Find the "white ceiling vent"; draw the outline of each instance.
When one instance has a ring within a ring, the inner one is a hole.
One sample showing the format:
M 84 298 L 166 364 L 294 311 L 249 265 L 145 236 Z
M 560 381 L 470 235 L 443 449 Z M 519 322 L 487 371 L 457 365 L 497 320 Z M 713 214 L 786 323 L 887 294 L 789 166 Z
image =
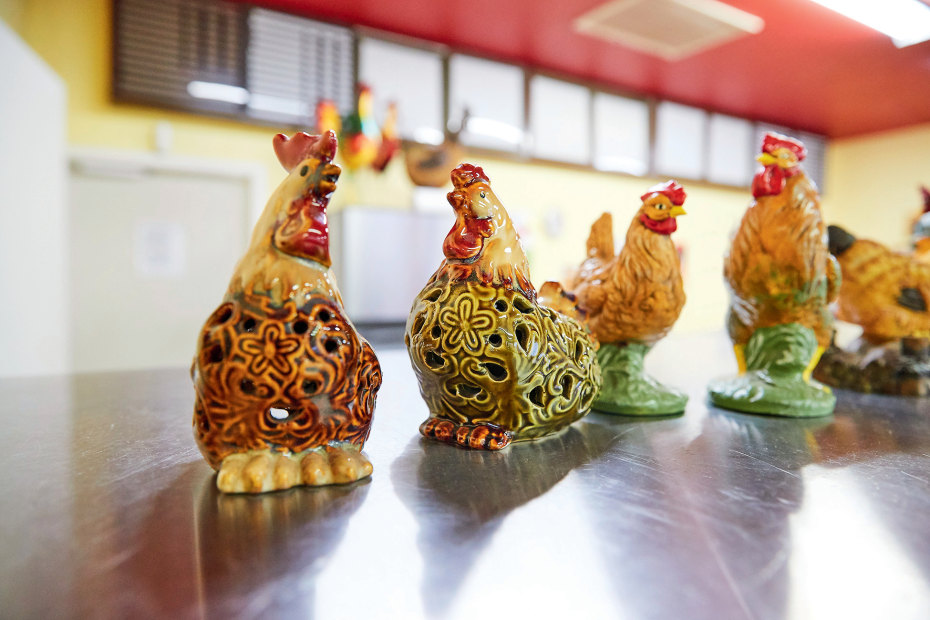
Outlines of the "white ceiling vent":
M 614 0 L 589 11 L 575 20 L 574 27 L 578 32 L 610 41 L 671 61 L 678 60 L 739 37 L 760 32 L 765 24 L 761 18 L 715 0 Z

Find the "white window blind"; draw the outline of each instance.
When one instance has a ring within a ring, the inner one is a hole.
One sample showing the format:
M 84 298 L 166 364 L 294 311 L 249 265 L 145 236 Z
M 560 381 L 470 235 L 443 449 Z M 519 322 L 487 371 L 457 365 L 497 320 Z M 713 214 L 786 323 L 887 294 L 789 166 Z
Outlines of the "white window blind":
M 249 13 L 249 42 L 246 58 L 249 115 L 260 119 L 291 122 L 297 124 L 311 124 L 317 102 L 327 98 L 335 102 L 340 112 L 344 114 L 354 108 L 354 52 L 352 32 L 348 29 L 272 11 L 254 8 Z
M 225 2 L 166 0 L 122 0 L 115 3 L 114 72 L 114 93 L 117 99 L 228 114 L 238 114 L 242 105 L 229 97 L 207 98 L 193 96 L 188 88 L 191 83 L 213 85 L 214 90 L 240 92 L 243 86 L 239 52 L 246 36 L 243 19 L 245 6 Z

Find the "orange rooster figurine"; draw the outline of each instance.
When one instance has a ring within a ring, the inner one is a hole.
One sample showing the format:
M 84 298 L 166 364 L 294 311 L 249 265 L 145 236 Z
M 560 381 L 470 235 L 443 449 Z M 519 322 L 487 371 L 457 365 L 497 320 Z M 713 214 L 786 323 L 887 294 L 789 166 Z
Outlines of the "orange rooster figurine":
M 670 236 L 677 228 L 677 217 L 686 214 L 683 206 L 686 195 L 681 185 L 672 180 L 652 187 L 641 196 L 642 204 L 628 230 L 625 243 L 619 254 L 615 254 L 611 213 L 604 213 L 592 226 L 587 245 L 588 256 L 567 286 L 577 297 L 579 306 L 587 316 L 587 323 L 600 345 L 597 355 L 603 374 L 601 393 L 594 405 L 596 410 L 629 415 L 665 415 L 683 412 L 688 397 L 676 390 L 662 385 L 643 373 L 644 356 L 655 343 L 666 335 L 678 318 L 685 301 L 678 253 Z
M 580 322 L 537 303 L 524 252 L 511 220 L 491 188 L 488 176 L 478 167 L 463 163 L 452 172 L 454 190 L 447 195 L 457 218 L 443 245 L 445 259 L 415 301 L 407 322 L 405 342 L 431 416 L 419 427 L 426 437 L 472 449 L 501 450 L 513 441 L 536 439 L 558 431 L 589 412 L 601 381 L 595 354 L 596 346 Z
M 330 100 L 319 100 L 315 112 L 317 132 L 322 133 L 332 130 L 339 136 L 342 157 L 347 167 L 352 170 L 370 166 L 378 172 L 383 172 L 400 147 L 401 141 L 397 133 L 397 119 L 398 115 L 396 103 L 390 102 L 380 133 L 373 117 L 373 98 L 371 90 L 367 85 L 359 84 L 358 89 L 357 109 L 342 119 L 334 102 Z
M 223 302 L 203 326 L 191 371 L 196 393 L 193 427 L 198 446 L 210 465 L 219 471 L 216 484 L 221 491 L 256 493 L 306 485 L 312 486 L 352 482 L 370 475 L 373 467 L 360 450 L 369 433 L 381 372 L 377 357 L 346 316 L 330 265 L 326 209 L 341 169 L 332 163 L 338 145 L 333 131 L 316 137 L 301 132 L 289 139 L 281 133 L 273 141 L 279 160 L 289 173 L 271 197 L 254 230 L 250 246 L 236 268 Z
M 724 275 L 732 296 L 727 328 L 734 345 L 740 376 L 715 382 L 710 386 L 710 396 L 714 404 L 739 411 L 796 417 L 814 417 L 832 414 L 836 399 L 829 390 L 810 378 L 810 374 L 832 337 L 833 321 L 827 304 L 836 298 L 840 282 L 839 266 L 829 252 L 816 188 L 799 166 L 807 151 L 799 141 L 774 133 L 765 135 L 759 160 L 765 167 L 757 173 L 752 184 L 754 200 L 745 213 L 724 262 Z
M 862 337 L 842 350 L 833 343 L 827 350 L 814 372 L 817 378 L 831 385 L 866 392 L 876 392 L 905 395 L 930 395 L 930 324 L 930 265 L 906 254 L 895 252 L 876 242 L 857 238 L 838 226 L 830 226 L 828 230 L 830 251 L 838 259 L 842 272 L 842 280 L 836 305 L 838 318 L 862 326 Z

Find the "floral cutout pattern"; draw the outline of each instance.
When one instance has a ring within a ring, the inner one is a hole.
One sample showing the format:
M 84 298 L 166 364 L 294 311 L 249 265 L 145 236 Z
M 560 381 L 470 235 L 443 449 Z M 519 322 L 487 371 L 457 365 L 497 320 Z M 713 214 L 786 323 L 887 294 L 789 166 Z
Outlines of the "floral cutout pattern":
M 466 296 L 459 296 L 454 303 L 441 309 L 439 313 L 440 326 L 446 329 L 446 336 L 443 343 L 445 350 L 451 353 L 457 353 L 461 348 L 463 344 L 470 350 L 480 350 L 482 344 L 480 336 L 492 326 L 496 315 L 486 309 L 479 309 L 477 300 Z
M 431 416 L 420 430 L 429 436 L 453 436 L 476 425 L 502 430 L 509 437 L 503 441 L 494 440 L 494 447 L 454 441 L 463 445 L 496 449 L 507 445 L 511 438 L 516 441 L 541 437 L 563 428 L 589 411 L 600 385 L 600 370 L 596 360 L 596 347 L 581 324 L 546 307 L 536 305 L 512 290 L 470 282 L 457 283 L 452 287 L 447 282 L 433 281 L 418 296 L 408 320 L 405 342 Z
M 195 436 L 205 458 L 216 468 L 230 453 L 264 449 L 298 453 L 339 440 L 361 445 L 368 437 L 377 392 L 381 383 L 381 368 L 371 347 L 353 329 L 338 306 L 326 297 L 312 297 L 299 307 L 292 301 L 276 307 L 266 295 L 240 294 L 229 299 L 214 312 L 202 330 L 192 372 L 196 394 L 194 421 Z
M 297 338 L 285 336 L 281 325 L 273 324 L 264 324 L 262 333 L 256 336 L 243 335 L 239 343 L 239 349 L 246 354 L 251 356 L 249 371 L 256 375 L 264 374 L 271 367 L 283 376 L 288 376 L 293 368 L 294 358 L 300 347 L 300 342 Z

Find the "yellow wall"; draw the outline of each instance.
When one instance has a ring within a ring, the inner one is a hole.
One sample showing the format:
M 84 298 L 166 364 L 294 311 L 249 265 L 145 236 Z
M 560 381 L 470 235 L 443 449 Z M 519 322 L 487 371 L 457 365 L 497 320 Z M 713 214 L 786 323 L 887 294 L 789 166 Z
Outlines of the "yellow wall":
M 68 122 L 69 142 L 74 145 L 151 151 L 154 145 L 154 128 L 159 121 L 170 121 L 174 130 L 174 152 L 179 154 L 215 158 L 230 158 L 260 160 L 268 166 L 270 172 L 277 166 L 272 152 L 268 149 L 269 129 L 144 107 L 112 103 L 110 86 L 112 0 L 26 0 L 19 33 L 65 81 L 68 87 Z
M 72 145 L 151 151 L 156 123 L 167 120 L 174 129 L 174 153 L 198 157 L 258 161 L 267 167 L 270 187 L 275 187 L 282 174 L 270 147 L 270 136 L 283 128 L 262 127 L 143 107 L 112 103 L 110 92 L 111 44 L 111 0 L 15 0 L 1 14 L 66 81 L 69 91 L 69 140 Z M 584 257 L 584 244 L 590 224 L 605 209 L 614 212 L 615 236 L 620 243 L 638 204 L 638 196 L 658 179 L 640 179 L 546 165 L 528 165 L 497 158 L 471 158 L 485 169 L 504 204 L 513 213 L 526 243 L 535 283 L 560 278 Z M 674 240 L 684 247 L 686 289 L 689 299 L 677 328 L 682 331 L 720 328 L 726 309 L 726 293 L 721 279 L 722 259 L 730 235 L 750 198 L 747 191 L 686 183 L 688 216 L 682 217 Z M 373 204 L 401 207 L 411 205 L 412 189 L 400 161 L 395 161 L 381 177 L 372 172 L 345 173 L 332 205 Z M 859 174 L 858 153 L 869 148 L 848 140 L 832 149 L 830 187 L 835 190 L 830 214 L 849 222 L 868 221 L 869 209 L 859 210 L 839 199 L 841 190 L 853 197 L 865 191 L 853 188 L 853 182 L 864 185 L 869 177 Z M 907 214 L 914 204 L 912 179 L 904 183 L 898 204 Z M 902 220 L 898 215 L 887 218 L 889 228 Z M 920 150 L 912 143 L 909 154 Z M 834 169 L 850 170 L 845 176 Z M 869 153 L 870 167 L 876 153 Z M 441 244 L 439 239 L 423 242 Z
M 823 203 L 828 222 L 840 224 L 855 235 L 881 242 L 899 250 L 909 250 L 909 227 L 912 219 L 923 208 L 919 185 L 930 187 L 930 123 L 860 137 L 831 141 L 827 156 L 825 184 L 829 191 Z
M 26 0 L 0 0 L 0 18 L 15 31 L 22 36 L 24 24 L 24 17 L 26 9 Z

